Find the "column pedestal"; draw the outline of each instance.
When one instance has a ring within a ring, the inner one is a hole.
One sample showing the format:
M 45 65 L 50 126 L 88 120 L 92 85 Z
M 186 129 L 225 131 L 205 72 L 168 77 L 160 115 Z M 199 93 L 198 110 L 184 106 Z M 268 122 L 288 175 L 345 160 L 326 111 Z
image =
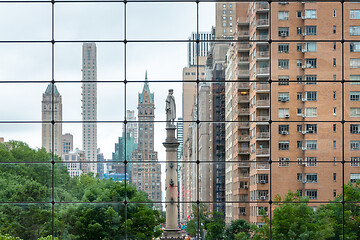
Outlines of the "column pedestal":
M 175 136 L 176 127 L 173 125 L 166 127 L 166 139 L 163 144 L 166 149 L 166 183 L 165 187 L 166 189 L 166 227 L 162 237 L 160 238 L 163 240 L 182 240 L 185 238 L 181 236 L 180 230 L 178 227 L 178 199 L 177 162 L 177 149 L 179 144 Z

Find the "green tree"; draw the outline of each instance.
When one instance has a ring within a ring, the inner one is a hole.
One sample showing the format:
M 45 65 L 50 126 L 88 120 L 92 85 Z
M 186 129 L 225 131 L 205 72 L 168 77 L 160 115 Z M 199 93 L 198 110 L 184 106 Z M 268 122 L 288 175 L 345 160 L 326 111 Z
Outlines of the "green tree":
M 225 229 L 224 238 L 224 240 L 243 239 L 250 239 L 251 234 L 251 226 L 246 220 L 242 219 L 237 219 L 239 220 L 232 221 L 229 226 Z
M 216 211 L 213 212 L 209 214 L 210 218 L 208 224 L 207 222 L 206 227 L 207 231 L 205 236 L 207 240 L 216 240 L 223 239 L 224 228 L 225 228 L 224 214 Z
M 193 237 L 197 236 L 198 233 L 200 235 L 198 236 L 202 236 L 206 225 L 209 220 L 208 217 L 208 211 L 207 213 L 208 208 L 206 204 L 202 203 L 200 203 L 198 208 L 197 204 L 192 204 L 192 212 L 191 217 L 193 218 L 189 221 L 188 221 L 186 230 L 189 235 Z

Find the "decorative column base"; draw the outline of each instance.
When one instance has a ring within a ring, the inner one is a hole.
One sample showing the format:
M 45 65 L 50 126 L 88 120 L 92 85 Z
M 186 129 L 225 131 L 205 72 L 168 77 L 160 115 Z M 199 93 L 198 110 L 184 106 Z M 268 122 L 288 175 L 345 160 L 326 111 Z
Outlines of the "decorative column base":
M 163 240 L 183 240 L 186 238 L 182 236 L 181 237 L 180 229 L 176 229 L 170 230 L 172 229 L 166 229 L 163 234 L 160 239 Z

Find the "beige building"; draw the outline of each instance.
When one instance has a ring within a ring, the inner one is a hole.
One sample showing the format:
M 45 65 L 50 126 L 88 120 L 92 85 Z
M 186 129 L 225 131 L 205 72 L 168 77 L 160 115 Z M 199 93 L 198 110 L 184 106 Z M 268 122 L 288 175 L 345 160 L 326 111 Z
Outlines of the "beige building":
M 60 94 L 57 89 L 56 85 L 49 84 L 46 89 L 45 93 L 43 93 L 42 98 L 42 145 L 48 152 L 52 152 L 54 146 L 54 154 L 61 158 L 62 154 L 62 122 L 61 124 L 62 118 L 62 98 Z M 54 125 L 50 122 L 55 121 Z M 54 133 L 54 138 L 52 137 Z M 54 142 L 51 140 L 54 139 Z
M 273 3 L 271 7 L 271 26 L 269 19 L 270 13 L 268 2 L 256 2 L 248 5 L 249 32 L 245 27 L 246 21 L 238 21 L 236 38 L 245 40 L 234 44 L 228 53 L 226 96 L 226 118 L 245 122 L 226 124 L 226 160 L 241 161 L 226 165 L 226 200 L 237 201 L 241 203 L 227 204 L 226 213 L 226 221 L 243 218 L 259 225 L 263 224 L 259 215 L 260 209 L 269 210 L 269 200 L 275 201 L 277 193 L 282 197 L 290 190 L 299 192 L 303 196 L 309 197 L 310 201 L 330 201 L 342 191 L 342 116 L 347 120 L 359 121 L 360 113 L 360 86 L 358 82 L 344 82 L 344 96 L 342 96 L 342 83 L 337 81 L 342 80 L 342 68 L 345 81 L 360 80 L 360 42 L 345 43 L 343 49 L 340 42 L 342 33 L 341 24 L 341 3 L 289 2 Z M 360 178 L 360 123 L 345 123 L 344 128 L 345 183 Z M 360 3 L 344 3 L 344 39 L 360 40 Z M 277 40 L 270 45 L 267 41 L 271 32 L 271 40 Z M 344 52 L 344 66 L 342 66 L 342 48 Z M 246 43 L 248 37 L 255 42 Z M 315 42 L 321 39 L 331 42 Z M 270 91 L 269 79 L 273 80 Z M 272 161 L 270 178 L 270 155 Z M 258 81 L 247 83 L 241 80 Z M 309 203 L 315 207 L 320 204 Z
M 136 185 L 139 190 L 147 192 L 149 199 L 155 202 L 155 206 L 161 209 L 162 207 L 160 203 L 162 199 L 161 184 L 161 166 L 158 162 L 158 156 L 156 151 L 154 151 L 154 143 L 155 131 L 154 126 L 155 112 L 155 106 L 154 93 L 150 92 L 147 74 L 145 76 L 145 81 L 142 92 L 138 94 L 138 118 L 139 122 L 138 127 L 138 148 L 133 151 L 132 161 L 135 161 L 132 164 L 132 183 Z

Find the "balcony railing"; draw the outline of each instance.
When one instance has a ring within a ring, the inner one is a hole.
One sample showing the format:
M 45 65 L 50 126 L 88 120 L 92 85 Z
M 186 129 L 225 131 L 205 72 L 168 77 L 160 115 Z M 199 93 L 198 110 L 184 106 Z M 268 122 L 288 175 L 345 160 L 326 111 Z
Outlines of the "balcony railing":
M 269 40 L 269 36 L 267 35 L 257 35 L 256 38 L 256 40 L 262 40 L 266 41 Z
M 238 89 L 248 89 L 249 87 L 249 82 L 238 82 Z
M 239 49 L 237 50 L 249 50 L 249 43 L 239 43 L 237 48 Z
M 239 61 L 242 62 L 248 62 L 249 61 L 249 57 L 247 56 L 241 56 L 240 58 L 239 56 Z
M 269 56 L 269 51 L 261 51 L 257 52 L 257 56 L 256 54 L 257 58 L 268 58 Z
M 239 148 L 238 151 L 239 154 L 249 154 L 249 148 Z
M 239 137 L 239 141 L 249 141 L 250 140 L 249 135 L 240 135 Z
M 256 101 L 257 106 L 270 106 L 270 101 L 268 100 L 260 100 Z
M 256 90 L 262 91 L 265 90 L 270 90 L 270 85 L 267 83 L 256 83 Z
M 248 69 L 244 70 L 246 69 L 243 70 L 242 69 L 238 70 L 238 77 L 241 78 L 241 76 L 248 76 L 249 74 L 249 70 Z
M 257 134 L 257 138 L 261 138 L 259 139 L 264 138 L 270 138 L 270 133 L 268 132 L 260 132 L 258 133 Z
M 259 2 L 257 3 L 256 4 L 256 10 L 268 10 L 269 8 L 269 4 L 266 2 Z
M 250 112 L 249 108 L 241 108 L 239 111 L 239 115 L 241 115 L 245 114 L 246 115 L 250 113 Z
M 270 117 L 268 116 L 257 116 L 256 120 L 257 118 L 257 121 L 269 121 Z
M 269 163 L 265 162 L 257 162 L 259 163 L 255 163 L 255 168 L 259 170 L 268 170 L 270 168 Z
M 244 102 L 250 101 L 249 100 L 249 95 L 242 95 L 237 99 L 241 102 L 241 101 Z
M 247 36 L 248 37 L 249 35 L 249 31 L 238 31 L 238 35 L 241 36 Z
M 256 74 L 269 74 L 270 69 L 268 68 L 270 67 L 264 67 L 260 68 L 257 68 L 256 70 Z
M 267 19 L 259 19 L 258 21 L 257 19 L 256 25 L 257 27 L 262 26 L 268 26 L 269 24 L 269 20 Z
M 270 154 L 270 149 L 268 148 L 260 148 L 262 149 L 258 148 L 260 149 L 256 149 L 256 155 L 265 155 Z
M 240 128 L 249 128 L 250 127 L 250 123 L 248 122 L 239 122 L 238 125 Z

